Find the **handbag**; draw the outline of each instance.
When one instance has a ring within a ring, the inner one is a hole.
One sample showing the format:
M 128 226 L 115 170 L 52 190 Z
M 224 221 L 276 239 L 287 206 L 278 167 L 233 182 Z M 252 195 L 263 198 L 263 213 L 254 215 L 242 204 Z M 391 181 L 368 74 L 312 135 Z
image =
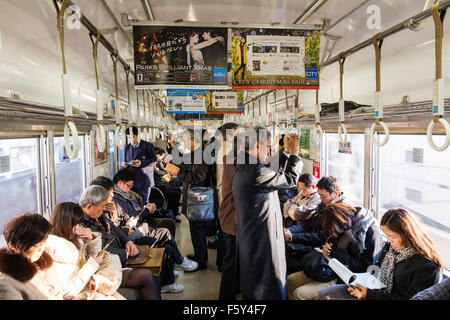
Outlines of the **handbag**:
M 214 189 L 210 187 L 189 187 L 187 194 L 187 210 L 186 217 L 191 221 L 209 221 L 214 219 Z
M 328 282 L 333 280 L 337 278 L 335 273 L 333 271 L 329 266 L 327 261 L 323 254 L 313 249 L 305 255 L 303 257 L 300 262 L 302 269 L 307 277 L 319 282 Z
M 137 245 L 138 251 L 139 249 L 139 254 L 133 257 L 129 257 L 126 262 L 126 265 L 135 268 L 149 268 L 152 272 L 153 276 L 157 277 L 160 275 L 162 268 L 165 248 L 152 248 L 148 246 L 142 245 Z

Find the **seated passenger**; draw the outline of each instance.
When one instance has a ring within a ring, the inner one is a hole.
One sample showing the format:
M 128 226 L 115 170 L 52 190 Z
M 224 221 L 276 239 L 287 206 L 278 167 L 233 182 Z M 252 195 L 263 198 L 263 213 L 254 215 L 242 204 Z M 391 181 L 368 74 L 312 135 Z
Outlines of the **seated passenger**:
M 420 226 L 415 217 L 406 210 L 401 208 L 388 210 L 381 219 L 381 228 L 387 237 L 387 242 L 380 253 L 376 263 L 380 268 L 378 279 L 386 285 L 386 289 L 368 289 L 358 284 L 354 287 L 349 287 L 344 284 L 324 290 L 319 292 L 321 299 L 349 299 L 350 295 L 358 299 L 377 300 L 406 300 L 411 298 L 420 291 L 438 283 L 443 265 L 441 258 L 434 248 L 432 240 Z
M 320 234 L 322 241 L 322 253 L 327 259 L 335 258 L 348 267 L 351 271 L 360 273 L 366 271 L 367 267 L 373 264 L 376 256 L 381 250 L 383 243 L 381 232 L 377 223 L 372 214 L 364 208 L 358 207 L 355 208 L 349 205 L 341 203 L 335 203 L 327 206 L 322 212 L 322 227 L 323 233 Z M 306 300 L 315 298 L 318 294 L 319 290 L 329 287 L 336 283 L 336 280 L 325 282 L 317 282 L 307 276 L 303 270 L 289 275 L 287 283 L 289 298 L 296 300 Z
M 165 151 L 161 149 L 157 149 L 156 152 L 157 164 L 156 162 L 154 170 L 155 176 L 155 186 L 161 190 L 167 200 L 167 209 L 171 211 L 175 216 L 179 214 L 179 208 L 181 196 L 181 192 L 180 188 L 174 189 L 170 183 L 174 177 L 165 169 L 168 162 L 169 164 L 172 157 L 165 152 Z M 181 222 L 177 218 L 177 222 Z
M 51 258 L 44 250 L 45 243 L 51 230 L 51 224 L 41 215 L 28 213 L 9 220 L 5 225 L 3 231 L 5 240 L 7 244 L 7 248 L 0 249 L 0 300 L 45 300 L 48 298 L 37 287 L 30 282 L 51 266 L 53 262 Z
M 51 286 L 43 282 L 42 288 L 48 297 L 53 300 L 66 299 L 88 300 L 103 299 L 125 299 L 116 292 L 122 281 L 122 269 L 119 257 L 115 254 L 101 253 L 101 233 L 92 233 L 90 229 L 81 227 L 80 224 L 84 218 L 83 211 L 78 204 L 71 202 L 63 202 L 53 208 L 50 218 L 53 227 L 44 249 L 52 258 L 54 262 L 52 267 L 45 272 L 45 278 L 51 282 Z
M 144 236 L 133 241 L 128 236 L 121 228 L 115 226 L 104 213 L 106 203 L 111 195 L 104 187 L 94 185 L 87 188 L 83 193 L 80 199 L 79 203 L 85 214 L 83 223 L 85 227 L 89 227 L 92 231 L 102 233 L 102 246 L 112 241 L 111 245 L 107 249 L 108 251 L 119 255 L 122 265 L 124 265 L 129 256 L 135 256 L 140 252 L 135 244 L 142 245 L 147 245 L 153 247 L 164 247 L 165 251 L 162 270 L 160 276 L 162 284 L 161 292 L 181 292 L 185 287 L 175 282 L 174 263 L 180 264 L 180 267 L 188 271 L 197 266 L 192 262 L 182 256 L 172 241 L 161 242 L 160 239 Z
M 152 228 L 167 228 L 174 238 L 175 235 L 175 224 L 172 219 L 164 218 L 156 218 L 154 217 L 156 210 L 156 205 L 152 203 L 148 203 L 144 205 L 141 196 L 130 189 L 135 181 L 135 175 L 130 169 L 122 169 L 113 177 L 114 187 L 114 195 L 113 200 L 118 211 L 119 218 L 123 220 L 122 225 L 131 223 L 138 226 L 145 222 Z
M 287 200 L 284 206 L 283 211 L 283 216 L 285 219 L 286 223 L 291 225 L 297 222 L 303 222 L 309 219 L 315 210 L 321 202 L 320 197 L 316 189 L 314 176 L 308 173 L 305 173 L 300 176 L 298 183 L 298 187 L 300 191 L 298 195 L 291 199 Z
M 311 248 L 316 247 L 321 245 L 321 240 L 317 233 L 321 231 L 322 223 L 322 212 L 330 203 L 345 203 L 345 197 L 339 186 L 335 177 L 330 176 L 328 177 L 322 177 L 317 184 L 317 192 L 320 196 L 321 202 L 317 207 L 314 213 L 310 217 L 299 224 L 284 229 L 285 239 L 293 243 L 298 243 L 301 245 L 307 245 Z
M 148 242 L 148 238 L 151 238 L 153 242 L 149 244 L 152 247 L 171 247 L 167 249 L 173 251 L 177 257 L 181 256 L 181 253 L 179 253 L 175 239 L 171 235 L 167 228 L 151 228 L 145 223 L 142 224 L 142 228 L 138 228 L 128 225 L 126 219 L 123 215 L 119 221 L 113 223 L 124 230 L 132 241 L 136 240 L 145 244 Z M 109 194 L 105 207 L 104 215 L 115 216 L 114 212 L 117 212 L 117 208 L 112 200 L 114 195 L 114 185 L 111 180 L 102 176 L 100 176 L 92 181 L 91 185 L 99 185 L 105 188 Z M 194 271 L 197 267 L 197 263 L 186 258 L 183 258 L 180 267 L 184 269 L 187 272 Z M 179 262 L 179 259 L 175 260 Z M 125 216 L 129 216 L 125 214 Z

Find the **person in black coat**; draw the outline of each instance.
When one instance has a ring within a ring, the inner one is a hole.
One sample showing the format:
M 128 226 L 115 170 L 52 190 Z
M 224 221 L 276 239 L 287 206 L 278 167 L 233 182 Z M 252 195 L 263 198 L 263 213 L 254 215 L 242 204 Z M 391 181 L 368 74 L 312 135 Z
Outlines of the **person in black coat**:
M 122 167 L 131 169 L 136 176 L 136 179 L 133 186 L 133 191 L 137 192 L 142 197 L 144 204 L 148 203 L 150 192 L 150 188 L 154 186 L 154 176 L 153 165 L 156 161 L 156 154 L 152 143 L 140 139 L 138 135 L 138 128 L 134 127 L 127 128 L 126 132 L 130 143 L 124 148 L 124 163 L 122 163 Z
M 278 194 L 280 203 L 281 212 L 283 212 L 284 204 L 289 200 L 295 197 L 298 193 L 297 185 L 292 188 L 278 190 Z M 283 151 L 280 151 L 279 156 L 279 171 L 284 171 L 290 155 L 287 149 L 283 147 Z
M 298 156 L 299 138 L 294 135 L 284 138 L 291 154 L 284 172 L 273 171 L 264 164 L 270 157 L 271 148 L 270 135 L 266 128 L 256 127 L 247 131 L 243 138 L 249 137 L 245 142 L 245 151 L 240 152 L 235 163 L 231 168 L 232 193 L 236 211 L 236 236 L 239 264 L 241 289 L 245 300 L 283 300 L 287 298 L 286 283 L 286 264 L 281 211 L 277 191 L 295 186 L 301 173 L 302 162 Z
M 348 294 L 358 299 L 377 300 L 406 300 L 411 298 L 417 293 L 439 282 L 443 266 L 443 263 L 439 255 L 434 248 L 432 240 L 423 230 L 414 216 L 405 209 L 400 208 L 398 209 L 390 209 L 384 214 L 381 220 L 381 228 L 387 237 L 388 243 L 386 243 L 377 260 L 376 265 L 380 267 L 377 277 L 387 287 L 382 289 L 368 289 L 358 284 L 354 287 L 348 287 L 345 285 L 335 288 L 330 288 L 319 293 L 322 298 L 327 298 L 335 296 L 346 299 L 343 292 L 348 291 Z
M 214 187 L 213 174 L 213 166 L 205 163 L 203 156 L 204 145 L 202 140 L 203 132 L 187 129 L 183 135 L 183 142 L 186 149 L 191 152 L 184 154 L 182 160 L 174 154 L 174 164 L 181 166 L 177 176 L 183 184 L 182 189 L 182 214 L 187 215 L 187 207 L 188 189 L 191 187 Z M 208 231 L 215 226 L 215 220 L 207 221 L 195 221 L 189 220 L 189 224 L 191 239 L 194 250 L 194 254 L 188 254 L 186 257 L 199 263 L 197 270 L 206 269 L 208 257 L 207 244 L 207 239 Z

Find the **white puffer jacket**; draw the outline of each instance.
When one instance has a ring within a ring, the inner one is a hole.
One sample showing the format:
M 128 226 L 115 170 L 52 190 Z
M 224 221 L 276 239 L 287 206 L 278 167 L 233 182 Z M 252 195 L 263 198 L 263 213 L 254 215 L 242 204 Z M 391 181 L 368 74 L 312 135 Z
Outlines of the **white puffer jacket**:
M 101 251 L 101 234 L 94 232 L 92 240 L 84 242 L 80 250 L 71 242 L 63 238 L 53 235 L 49 235 L 46 244 L 45 250 L 49 253 L 53 260 L 53 265 L 45 271 L 40 272 L 32 280 L 33 284 L 51 300 L 74 299 L 92 300 L 95 299 L 124 299 L 121 295 L 116 292 L 122 281 L 122 269 L 119 257 L 117 255 L 106 253 L 102 262 L 100 265 L 90 256 L 94 253 Z M 95 292 L 90 288 L 95 282 Z

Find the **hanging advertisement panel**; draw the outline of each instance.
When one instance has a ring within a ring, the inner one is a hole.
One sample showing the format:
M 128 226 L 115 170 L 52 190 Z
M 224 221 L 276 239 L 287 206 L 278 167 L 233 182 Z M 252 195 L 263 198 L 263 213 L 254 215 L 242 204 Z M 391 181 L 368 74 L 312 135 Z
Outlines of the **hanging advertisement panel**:
M 187 27 L 151 26 L 133 26 L 135 73 L 135 85 L 137 89 L 170 88 L 192 86 L 208 86 L 222 88 L 227 85 L 226 69 L 227 65 L 227 48 L 228 28 Z
M 207 95 L 206 101 L 207 107 L 207 112 L 211 114 L 241 113 L 243 112 L 243 104 L 244 96 L 243 91 L 207 91 L 206 95 Z
M 320 32 L 307 30 L 248 28 L 232 28 L 232 89 L 319 89 L 319 66 Z
M 167 113 L 178 114 L 202 114 L 206 113 L 205 108 L 206 92 L 202 89 L 167 89 L 168 108 Z

